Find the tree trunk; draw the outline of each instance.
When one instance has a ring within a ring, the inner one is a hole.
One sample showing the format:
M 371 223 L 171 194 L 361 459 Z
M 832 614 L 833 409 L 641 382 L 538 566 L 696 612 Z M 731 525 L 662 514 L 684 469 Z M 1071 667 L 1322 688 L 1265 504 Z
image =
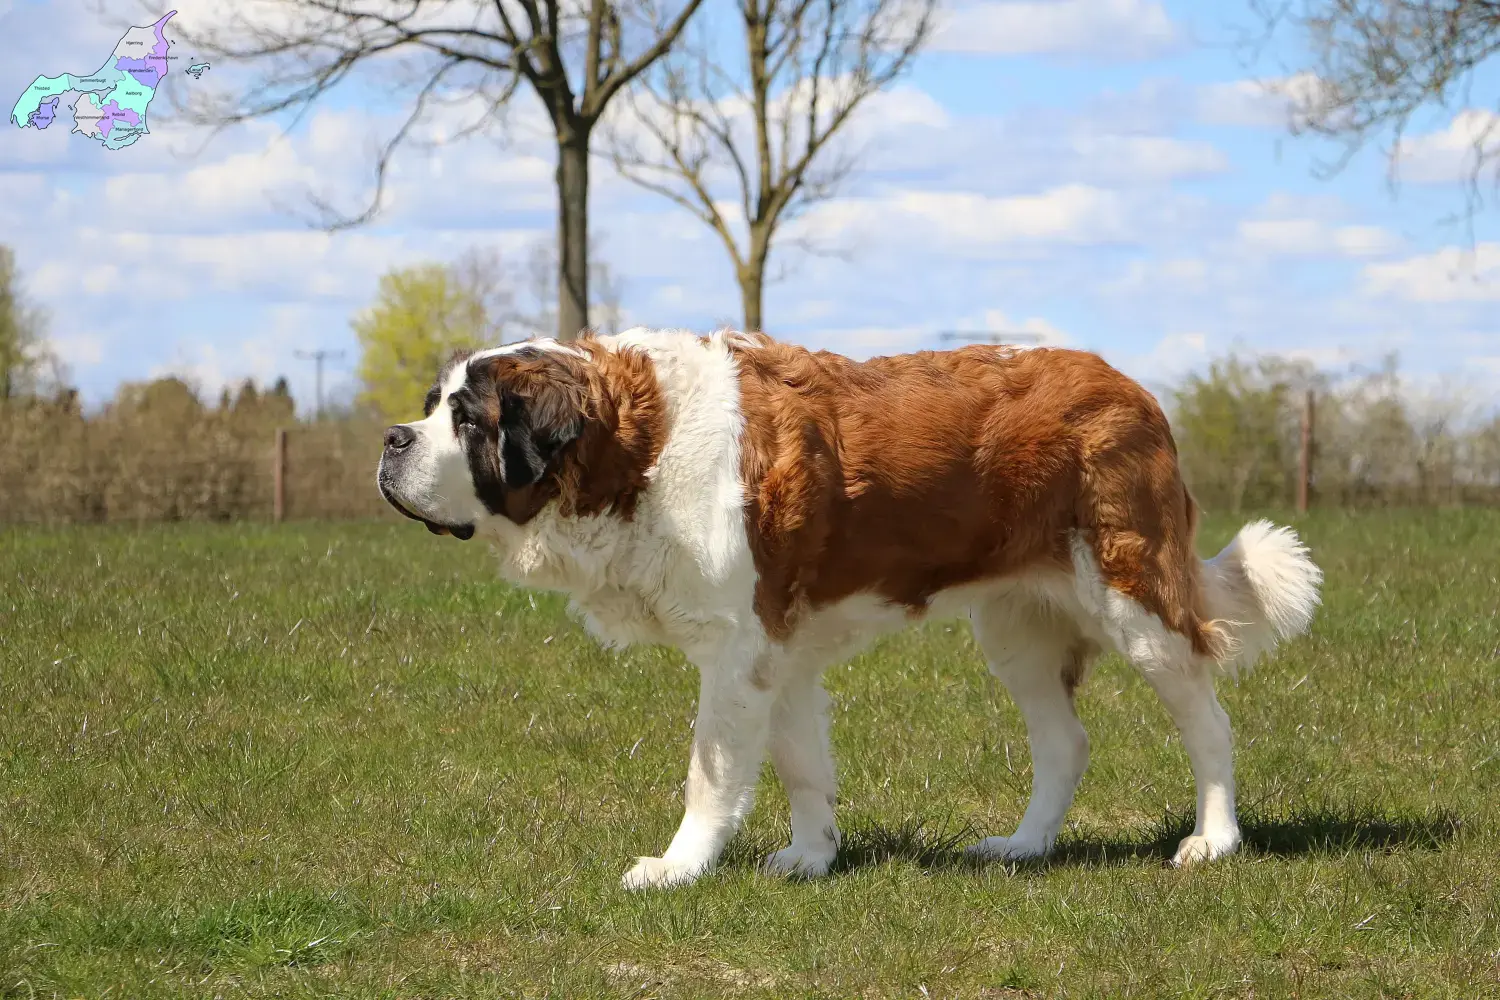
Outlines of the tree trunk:
M 762 332 L 763 268 L 750 264 L 742 268 L 738 276 L 742 297 L 743 321 L 743 332 Z
M 588 324 L 588 127 L 574 126 L 559 130 L 556 178 L 559 202 L 558 247 L 558 337 L 562 340 L 573 340 Z
M 752 333 L 764 332 L 763 321 L 764 274 L 768 256 L 769 240 L 753 227 L 750 236 L 750 251 L 744 263 L 737 268 L 737 279 L 742 293 L 743 332 Z

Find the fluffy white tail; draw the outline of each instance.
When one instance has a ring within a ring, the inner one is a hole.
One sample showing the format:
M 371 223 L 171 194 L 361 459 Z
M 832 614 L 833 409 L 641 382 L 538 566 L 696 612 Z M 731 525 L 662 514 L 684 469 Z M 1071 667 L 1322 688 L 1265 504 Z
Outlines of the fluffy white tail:
M 1251 667 L 1282 640 L 1305 632 L 1320 601 L 1319 587 L 1324 576 L 1294 531 L 1263 520 L 1247 524 L 1217 556 L 1203 563 L 1201 577 L 1208 612 L 1229 639 L 1229 651 L 1219 662 L 1219 667 L 1232 674 Z

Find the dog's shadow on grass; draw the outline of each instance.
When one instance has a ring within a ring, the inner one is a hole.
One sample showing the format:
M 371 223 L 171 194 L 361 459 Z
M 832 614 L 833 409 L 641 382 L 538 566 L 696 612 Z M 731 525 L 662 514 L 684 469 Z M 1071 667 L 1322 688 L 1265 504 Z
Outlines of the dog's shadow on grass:
M 1459 817 L 1447 811 L 1391 813 L 1372 808 L 1298 810 L 1278 815 L 1249 812 L 1241 815 L 1242 851 L 1274 857 L 1295 857 L 1320 854 L 1335 855 L 1355 851 L 1439 850 L 1456 836 L 1463 825 Z M 831 874 L 840 874 L 894 862 L 907 862 L 927 870 L 965 868 L 974 870 L 1006 862 L 977 860 L 965 854 L 963 849 L 983 836 L 965 823 L 911 819 L 895 824 L 855 819 L 846 826 Z M 1163 864 L 1172 857 L 1180 840 L 1192 833 L 1193 816 L 1169 813 L 1146 828 L 1111 836 L 1091 832 L 1065 832 L 1046 859 L 1020 863 L 1019 868 L 1042 870 L 1059 867 L 1095 867 L 1134 864 Z M 725 860 L 730 864 L 753 864 L 773 848 L 741 838 L 732 845 Z
M 1276 815 L 1251 811 L 1240 816 L 1242 849 L 1248 853 L 1288 858 L 1312 855 L 1337 855 L 1355 851 L 1395 852 L 1405 850 L 1437 851 L 1459 833 L 1462 821 L 1452 812 L 1385 812 L 1371 808 L 1328 809 L 1320 808 Z M 1044 864 L 1090 866 L 1132 862 L 1165 862 L 1173 856 L 1181 840 L 1193 832 L 1193 816 L 1168 813 L 1145 830 L 1116 837 L 1089 834 L 1063 837 Z

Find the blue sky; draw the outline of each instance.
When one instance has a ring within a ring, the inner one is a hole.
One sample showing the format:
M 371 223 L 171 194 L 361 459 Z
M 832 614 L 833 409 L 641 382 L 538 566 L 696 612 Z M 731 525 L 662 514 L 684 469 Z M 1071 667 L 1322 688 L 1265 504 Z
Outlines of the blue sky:
M 1331 180 L 1314 177 L 1313 165 L 1332 151 L 1286 135 L 1284 108 L 1254 81 L 1280 77 L 1297 53 L 1274 49 L 1252 66 L 1234 42 L 1248 22 L 1243 3 L 1112 0 L 965 3 L 949 5 L 933 45 L 908 77 L 867 109 L 849 137 L 869 155 L 839 196 L 800 219 L 793 234 L 826 252 L 811 254 L 786 246 L 774 260 L 765 316 L 772 334 L 861 356 L 934 346 L 942 329 L 1028 329 L 1052 342 L 1095 350 L 1156 388 L 1232 349 L 1292 353 L 1333 369 L 1375 362 L 1393 350 L 1415 380 L 1459 380 L 1484 393 L 1500 389 L 1500 254 L 1492 208 L 1471 231 L 1449 218 L 1463 207 L 1464 156 L 1489 111 L 1452 109 L 1417 122 L 1394 195 L 1379 153 L 1364 154 Z M 318 346 L 348 352 L 329 372 L 334 392 L 349 392 L 355 345 L 349 322 L 388 268 L 485 247 L 518 262 L 551 229 L 551 157 L 535 99 L 523 89 L 504 133 L 414 152 L 399 162 L 389 211 L 374 225 L 330 236 L 305 222 L 312 193 L 358 206 L 369 182 L 369 148 L 399 109 L 362 88 L 321 109 L 289 137 L 265 122 L 208 138 L 153 108 L 152 135 L 118 152 L 69 133 L 66 115 L 47 131 L 0 128 L 0 238 L 16 247 L 32 296 L 52 313 L 51 335 L 89 401 L 105 400 L 120 381 L 180 372 L 211 393 L 232 380 L 288 375 L 299 398 L 310 401 L 312 369 L 293 352 Z M 664 200 L 629 186 L 596 161 L 592 209 L 604 256 L 622 283 L 624 313 L 631 323 L 702 328 L 737 319 L 740 302 L 723 249 L 702 224 Z M 0 0 L 0 97 L 8 108 L 36 75 L 88 71 L 107 55 L 126 23 L 152 20 L 126 0 L 100 16 L 92 0 Z M 180 0 L 180 21 L 212 17 L 215 0 Z M 195 86 L 179 71 L 168 86 Z

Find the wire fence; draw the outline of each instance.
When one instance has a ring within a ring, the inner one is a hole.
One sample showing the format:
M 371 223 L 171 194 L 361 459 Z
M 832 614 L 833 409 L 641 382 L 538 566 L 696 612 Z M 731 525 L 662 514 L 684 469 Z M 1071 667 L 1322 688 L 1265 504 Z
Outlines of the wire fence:
M 211 410 L 170 391 L 152 399 L 115 404 L 98 415 L 84 415 L 72 400 L 0 404 L 0 523 L 27 524 L 182 521 L 272 520 L 277 513 L 275 473 L 278 429 L 284 438 L 283 516 L 296 519 L 346 519 L 390 516 L 373 480 L 381 446 L 381 423 L 364 417 L 301 423 L 292 418 L 290 402 L 270 398 Z

